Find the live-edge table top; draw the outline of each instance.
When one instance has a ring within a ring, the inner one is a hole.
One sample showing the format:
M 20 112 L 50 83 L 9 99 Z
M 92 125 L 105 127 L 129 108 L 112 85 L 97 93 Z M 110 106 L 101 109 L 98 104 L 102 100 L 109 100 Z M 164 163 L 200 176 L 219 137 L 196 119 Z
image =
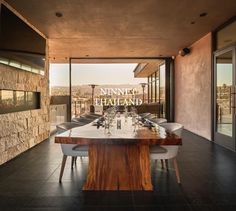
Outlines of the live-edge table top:
M 74 128 L 57 135 L 56 135 L 55 139 L 55 143 L 72 144 L 86 145 L 97 144 L 133 144 L 156 145 L 182 145 L 182 139 L 178 136 L 173 133 L 167 132 L 164 127 L 159 126 L 155 128 L 149 129 L 148 127 L 144 127 L 139 125 L 134 128 L 131 118 L 127 118 L 126 122 L 124 118 L 120 118 L 121 120 L 121 129 L 116 129 L 116 121 L 114 126 L 110 128 L 111 135 L 107 133 L 107 128 L 105 131 L 104 127 L 99 127 L 99 129 L 92 123 Z

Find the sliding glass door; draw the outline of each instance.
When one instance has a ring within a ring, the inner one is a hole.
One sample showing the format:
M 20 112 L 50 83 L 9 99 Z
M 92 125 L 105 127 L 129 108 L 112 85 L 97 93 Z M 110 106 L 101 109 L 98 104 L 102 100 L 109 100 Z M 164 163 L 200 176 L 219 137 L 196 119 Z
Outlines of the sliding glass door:
M 235 150 L 235 146 L 236 139 L 235 141 L 236 119 L 235 121 L 236 116 L 235 112 L 236 90 L 236 73 L 235 66 L 236 60 L 235 56 L 236 48 L 235 46 L 223 50 L 217 51 L 214 56 L 214 65 L 215 63 L 214 72 L 215 79 L 214 82 L 214 138 L 215 142 L 225 147 L 230 149 Z

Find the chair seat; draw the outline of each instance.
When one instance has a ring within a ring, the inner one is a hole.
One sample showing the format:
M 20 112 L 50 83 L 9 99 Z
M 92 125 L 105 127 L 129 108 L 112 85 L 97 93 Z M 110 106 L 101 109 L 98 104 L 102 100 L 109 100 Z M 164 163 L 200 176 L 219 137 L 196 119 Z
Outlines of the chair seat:
M 159 146 L 151 146 L 150 149 L 150 153 L 166 153 L 167 151 L 168 150 L 164 148 Z
M 77 151 L 88 151 L 88 146 L 86 145 L 77 145 L 73 147 L 72 150 Z

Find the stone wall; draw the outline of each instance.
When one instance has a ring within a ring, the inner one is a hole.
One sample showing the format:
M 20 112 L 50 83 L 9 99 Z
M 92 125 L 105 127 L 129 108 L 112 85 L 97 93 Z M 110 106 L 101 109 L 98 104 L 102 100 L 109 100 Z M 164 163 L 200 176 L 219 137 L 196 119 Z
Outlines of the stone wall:
M 20 90 L 27 91 L 34 91 L 41 92 L 41 109 L 31 110 L 27 111 L 4 114 L 0 115 L 0 165 L 10 160 L 25 151 L 46 139 L 49 137 L 50 126 L 49 121 L 49 93 L 48 72 L 48 68 L 46 68 L 45 76 L 43 76 L 21 70 L 1 64 L 0 65 L 0 89 Z
M 183 124 L 185 128 L 193 132 L 210 140 L 211 138 L 211 88 L 212 84 L 211 80 L 212 58 L 212 50 L 211 45 L 212 39 L 211 32 L 191 46 L 191 53 L 183 57 L 177 55 L 175 62 L 175 118 L 176 122 Z

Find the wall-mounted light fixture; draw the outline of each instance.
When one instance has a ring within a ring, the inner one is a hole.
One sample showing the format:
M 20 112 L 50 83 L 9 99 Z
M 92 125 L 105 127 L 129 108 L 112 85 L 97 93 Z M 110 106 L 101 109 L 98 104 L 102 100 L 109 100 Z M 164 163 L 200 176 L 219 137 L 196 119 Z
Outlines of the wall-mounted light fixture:
M 184 48 L 179 51 L 179 55 L 184 56 L 190 53 L 190 49 L 188 48 Z

